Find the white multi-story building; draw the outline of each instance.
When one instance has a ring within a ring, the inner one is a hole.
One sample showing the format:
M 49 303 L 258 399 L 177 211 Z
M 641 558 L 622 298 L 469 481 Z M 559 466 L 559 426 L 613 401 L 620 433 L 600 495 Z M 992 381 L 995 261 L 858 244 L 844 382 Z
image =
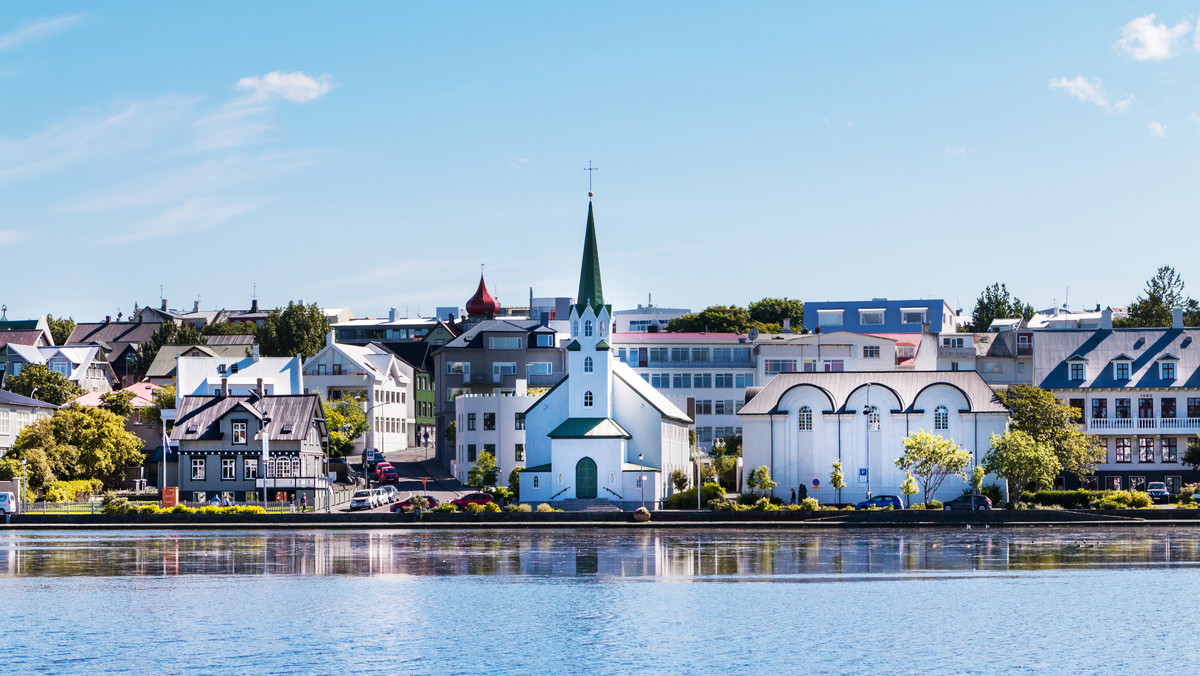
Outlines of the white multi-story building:
M 51 416 L 58 407 L 54 405 L 0 389 L 0 458 L 12 448 L 13 444 L 23 429 L 38 419 Z
M 356 442 L 355 449 L 374 448 L 384 453 L 402 450 L 417 445 L 415 418 L 414 380 L 411 366 L 399 359 L 391 352 L 376 344 L 350 345 L 334 342 L 331 330 L 325 347 L 304 363 L 304 382 L 309 391 L 329 400 L 351 397 L 362 402 L 368 422 L 367 434 Z
M 842 331 L 828 333 L 796 334 L 760 334 L 754 342 L 757 380 L 760 385 L 764 385 L 777 374 L 790 372 L 894 371 L 914 362 L 921 334 L 883 336 Z
M 525 411 L 538 400 L 537 396 L 527 394 L 526 381 L 518 379 L 514 393 L 476 394 L 463 394 L 455 399 L 456 432 L 455 437 L 456 452 L 451 473 L 465 485 L 469 472 L 482 452 L 491 453 L 496 460 L 498 471 L 497 481 L 502 485 L 507 485 L 508 476 L 514 468 L 526 466 L 525 434 Z
M 184 396 L 210 396 L 219 394 L 245 396 L 258 389 L 261 396 L 274 395 L 293 395 L 304 394 L 304 386 L 302 362 L 301 357 L 287 358 L 260 357 L 258 345 L 253 345 L 251 356 L 238 358 L 230 357 L 179 357 L 177 361 L 176 377 L 177 405 Z
M 690 309 L 680 308 L 667 308 L 656 306 L 652 304 L 644 305 L 638 304 L 636 309 L 614 311 L 613 320 L 613 333 L 638 333 L 666 331 L 668 320 L 691 313 Z

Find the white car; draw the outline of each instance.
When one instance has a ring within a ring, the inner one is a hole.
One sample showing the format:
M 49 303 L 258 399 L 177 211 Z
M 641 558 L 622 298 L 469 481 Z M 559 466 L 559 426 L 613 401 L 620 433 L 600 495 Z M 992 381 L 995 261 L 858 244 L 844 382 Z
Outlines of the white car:
M 376 506 L 377 502 L 375 494 L 373 490 L 362 489 L 355 492 L 351 499 L 349 509 L 352 511 L 358 509 L 370 509 Z
M 377 506 L 385 505 L 390 503 L 390 497 L 386 490 L 382 488 L 371 489 L 375 497 Z
M 10 492 L 0 492 L 0 518 L 16 512 L 16 499 L 14 494 Z
M 383 486 L 378 489 L 383 491 L 386 496 L 387 503 L 394 503 L 401 499 L 401 495 L 399 490 L 393 485 L 389 484 Z

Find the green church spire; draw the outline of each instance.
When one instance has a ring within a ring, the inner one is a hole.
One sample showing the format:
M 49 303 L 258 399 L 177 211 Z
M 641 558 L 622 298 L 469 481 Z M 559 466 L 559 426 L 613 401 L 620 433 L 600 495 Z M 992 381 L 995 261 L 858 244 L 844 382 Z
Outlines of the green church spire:
M 581 313 L 589 304 L 598 313 L 604 304 L 599 257 L 592 205 L 589 201 L 589 206 L 583 255 L 577 300 L 577 306 Z

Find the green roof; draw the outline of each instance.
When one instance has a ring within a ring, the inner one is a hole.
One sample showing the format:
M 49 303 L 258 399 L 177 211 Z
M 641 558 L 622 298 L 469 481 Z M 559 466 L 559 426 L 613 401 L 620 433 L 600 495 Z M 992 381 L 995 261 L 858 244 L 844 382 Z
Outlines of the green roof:
M 596 350 L 602 351 L 606 351 L 611 349 L 609 344 L 605 340 L 601 339 L 596 346 Z
M 632 439 L 631 435 L 619 424 L 610 418 L 569 418 L 547 435 L 553 439 L 594 439 L 615 438 Z
M 622 462 L 622 472 L 637 472 L 641 471 L 660 472 L 660 468 L 644 465 L 640 465 L 636 463 Z
M 546 464 L 531 467 L 527 467 L 520 470 L 520 472 L 551 472 L 551 464 L 548 463 Z
M 573 340 L 567 345 L 566 350 L 571 351 L 581 351 L 581 346 L 578 340 Z
M 592 203 L 589 202 L 585 241 L 578 292 L 576 300 L 577 306 L 580 310 L 590 305 L 598 314 L 604 305 L 602 284 Z

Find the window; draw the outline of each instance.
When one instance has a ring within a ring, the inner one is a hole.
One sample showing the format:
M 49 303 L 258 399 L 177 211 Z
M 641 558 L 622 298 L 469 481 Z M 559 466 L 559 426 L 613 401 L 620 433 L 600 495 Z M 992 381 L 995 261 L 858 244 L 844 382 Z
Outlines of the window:
M 843 326 L 843 310 L 818 310 L 818 326 L 822 327 Z
M 274 457 L 268 456 L 265 465 L 265 469 L 266 473 L 265 476 L 269 478 L 278 476 L 276 469 L 276 461 Z
M 733 415 L 737 413 L 734 407 L 734 402 L 731 400 L 717 400 L 715 403 L 715 409 L 714 413 L 717 415 Z
M 583 405 L 586 407 L 592 407 L 594 399 L 593 394 L 590 390 L 584 393 L 583 400 Z
M 516 362 L 495 362 L 493 365 L 493 376 L 516 375 Z
M 1129 476 L 1129 490 L 1134 491 L 1144 491 L 1146 486 L 1146 478 L 1143 476 Z
M 51 370 L 56 373 L 65 377 L 69 377 L 70 373 L 70 369 L 68 364 L 63 362 L 56 362 L 51 365 Z
M 1121 490 L 1121 477 L 1106 477 L 1105 483 L 1107 490 Z
M 1176 398 L 1164 398 L 1160 400 L 1160 417 L 1168 419 L 1174 419 L 1177 417 Z
M 594 372 L 594 363 L 592 357 L 588 356 L 584 360 L 583 369 L 584 373 L 590 373 Z
M 745 388 L 754 386 L 754 374 L 737 374 L 735 377 L 737 388 Z
M 493 431 L 496 427 L 496 414 L 493 412 L 485 412 L 483 415 L 483 429 L 486 431 Z
M 202 491 L 193 491 L 192 495 L 194 502 L 206 502 L 206 492 Z
M 798 412 L 799 424 L 799 431 L 811 431 L 813 422 L 812 417 L 812 411 L 810 407 L 806 406 L 801 406 Z
M 1139 437 L 1139 463 L 1151 463 L 1155 462 L 1155 448 L 1154 439 L 1149 437 Z
M 247 421 L 243 420 L 234 420 L 232 423 L 232 444 L 243 445 L 247 443 Z
M 247 480 L 253 480 L 258 478 L 258 458 L 243 458 L 243 478 Z
M 467 431 L 474 431 L 476 428 L 476 413 L 467 413 Z
M 926 309 L 922 308 L 901 309 L 901 319 L 903 324 L 923 324 L 926 320 Z
M 860 310 L 859 315 L 859 322 L 863 325 L 882 325 L 884 322 L 884 310 Z
M 705 427 L 696 427 L 696 437 L 698 443 L 710 443 L 713 439 L 713 431 L 712 427 L 705 426 Z
M 1176 363 L 1173 361 L 1162 361 L 1160 364 L 1160 378 L 1167 380 L 1174 380 L 1176 377 Z
M 685 347 L 676 347 L 670 349 L 671 361 L 676 362 L 686 362 L 690 361 L 690 349 Z
M 711 353 L 711 361 L 716 362 L 732 362 L 732 352 L 731 348 L 712 348 Z
M 636 479 L 636 482 L 635 487 L 637 488 L 641 488 L 642 486 L 643 477 L 639 474 Z
M 540 484 L 539 477 L 535 475 L 534 474 L 533 481 L 533 488 L 535 489 L 539 488 L 539 482 Z
M 733 362 L 748 362 L 752 361 L 750 348 L 746 347 L 736 347 L 732 349 Z
M 1129 463 L 1132 461 L 1131 454 L 1131 438 L 1117 438 L 1115 441 L 1115 462 L 1120 463 Z
M 576 318 L 576 320 L 572 320 L 571 325 L 571 333 L 573 337 L 578 336 L 579 330 L 579 322 Z
M 702 374 L 694 374 L 692 380 L 694 388 L 712 388 L 712 374 L 708 373 Z
M 1154 402 L 1153 398 L 1143 397 L 1138 399 L 1138 405 L 1139 419 L 1149 419 L 1154 418 Z
M 332 365 L 332 375 L 342 375 L 343 371 L 343 367 L 342 364 L 336 363 Z M 232 371 L 236 373 L 239 366 L 235 364 L 231 366 Z
M 881 422 L 878 407 L 874 406 L 869 406 L 866 410 L 867 421 L 868 427 L 868 431 L 879 431 Z
M 1118 361 L 1114 363 L 1114 378 L 1117 380 L 1130 380 L 1130 362 L 1126 361 Z
M 1178 461 L 1177 452 L 1177 439 L 1172 437 L 1167 437 L 1162 439 L 1161 444 L 1161 461 L 1165 463 L 1174 463 Z
M 1072 411 L 1072 421 L 1076 423 L 1082 423 L 1083 419 L 1085 404 L 1085 400 L 1081 398 L 1073 398 L 1069 400 L 1069 406 L 1076 411 Z
M 939 406 L 935 408 L 934 419 L 934 424 L 935 430 L 949 430 L 949 414 L 947 406 Z
M 948 337 L 943 339 L 942 346 L 949 348 L 964 348 L 966 345 L 965 338 L 959 337 Z
M 1182 487 L 1181 476 L 1168 476 L 1164 478 L 1168 490 L 1171 494 L 1176 495 L 1181 492 Z
M 525 445 L 522 443 L 518 444 L 515 444 L 515 460 L 522 463 L 525 459 Z
M 1129 419 L 1131 416 L 1131 400 L 1127 398 L 1117 398 L 1115 401 L 1114 411 L 1116 419 Z
M 0 411 L 0 434 L 10 434 L 10 415 L 9 411 Z
M 615 473 L 610 472 L 609 481 L 609 485 L 615 485 L 616 483 L 616 478 Z
M 517 350 L 521 349 L 521 339 L 518 337 L 489 337 L 489 345 L 490 349 L 499 350 Z
M 694 362 L 709 362 L 709 348 L 692 348 L 691 355 L 691 360 Z
M 1026 362 L 1016 362 L 1016 370 L 1018 374 L 1024 374 L 1026 371 Z
M 715 374 L 714 386 L 718 388 L 732 388 L 734 385 L 733 374 L 729 373 L 724 374 Z
M 205 480 L 205 457 L 191 458 L 191 478 L 194 480 Z
M 1070 363 L 1070 379 L 1074 381 L 1083 381 L 1085 377 L 1084 363 Z
M 691 386 L 692 377 L 690 373 L 675 373 L 673 379 L 673 388 L 690 388 Z
M 695 413 L 698 415 L 707 415 L 712 414 L 713 410 L 712 400 L 696 400 L 695 405 Z
M 880 357 L 880 347 L 876 345 L 865 345 L 863 348 L 863 358 L 868 359 L 876 359 Z
M 477 446 L 474 444 L 467 444 L 467 461 L 473 463 L 476 461 L 477 451 Z
M 663 389 L 670 389 L 670 373 L 654 373 L 649 375 L 649 381 L 653 387 Z
M 590 320 L 586 320 L 584 323 L 584 337 L 593 337 L 593 322 Z
M 234 480 L 236 477 L 236 464 L 235 459 L 231 458 L 221 460 L 221 480 Z
M 470 362 L 447 362 L 447 374 L 459 374 L 466 378 L 470 376 Z
M 557 482 L 559 486 L 563 485 L 564 481 L 564 476 L 562 473 L 558 473 L 557 478 Z
M 542 333 L 536 335 L 536 347 L 554 347 L 554 338 L 553 334 Z
M 496 445 L 492 443 L 488 443 L 483 445 L 483 449 L 484 453 L 490 454 L 494 459 L 496 456 Z
M 537 375 L 553 375 L 553 364 L 550 362 L 532 362 L 527 365 L 527 369 L 528 375 L 534 376 Z
M 521 412 L 514 413 L 514 430 L 525 430 L 525 413 Z
M 668 360 L 669 350 L 664 347 L 651 347 L 649 350 L 649 361 L 654 362 L 664 362 Z
M 844 360 L 838 359 L 833 360 L 826 360 L 824 364 L 824 372 L 844 372 Z
M 796 369 L 796 361 L 787 359 L 764 359 L 764 371 L 766 375 L 772 375 L 787 372 L 794 372 Z

